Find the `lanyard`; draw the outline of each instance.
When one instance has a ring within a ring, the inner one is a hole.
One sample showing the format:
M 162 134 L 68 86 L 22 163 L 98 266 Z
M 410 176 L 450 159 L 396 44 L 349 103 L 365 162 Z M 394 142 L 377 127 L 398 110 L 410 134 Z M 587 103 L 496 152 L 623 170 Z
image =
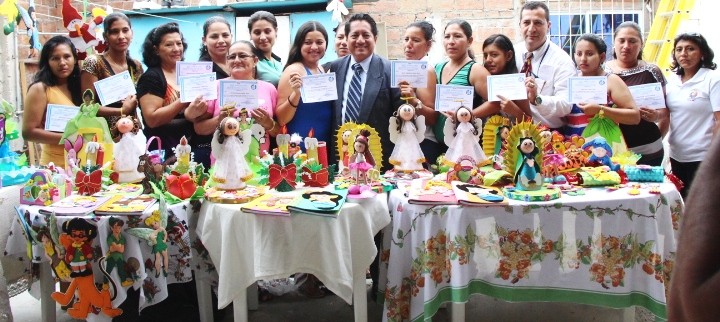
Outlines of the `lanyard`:
M 537 68 L 539 73 L 540 66 L 541 66 L 547 53 L 548 53 L 550 46 L 550 45 L 548 42 L 546 49 L 541 57 L 541 59 L 539 62 Z M 531 70 L 532 75 L 536 78 L 539 78 L 539 76 L 533 72 Z M 549 41 L 548 39 L 547 41 Z

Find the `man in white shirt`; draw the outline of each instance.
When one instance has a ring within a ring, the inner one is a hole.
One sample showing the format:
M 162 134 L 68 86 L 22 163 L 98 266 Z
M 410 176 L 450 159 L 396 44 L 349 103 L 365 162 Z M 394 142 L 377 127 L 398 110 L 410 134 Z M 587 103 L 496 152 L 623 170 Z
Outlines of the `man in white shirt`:
M 568 101 L 568 78 L 576 75 L 575 66 L 570 56 L 561 48 L 548 39 L 547 34 L 550 27 L 549 10 L 545 3 L 533 1 L 525 4 L 521 11 L 520 26 L 524 41 L 514 46 L 517 51 L 515 56 L 518 69 L 527 75 L 526 84 L 533 119 L 553 129 L 562 128 L 565 124 L 564 116 L 570 113 L 572 106 Z

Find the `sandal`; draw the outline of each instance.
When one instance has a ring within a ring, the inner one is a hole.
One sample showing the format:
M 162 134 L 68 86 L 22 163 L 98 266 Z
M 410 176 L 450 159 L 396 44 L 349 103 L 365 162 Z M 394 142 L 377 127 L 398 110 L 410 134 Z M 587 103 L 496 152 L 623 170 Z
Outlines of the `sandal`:
M 310 298 L 322 298 L 326 296 L 325 292 L 320 286 L 320 282 L 315 276 L 308 274 L 306 279 L 297 289 L 304 295 Z
M 267 302 L 275 298 L 274 297 L 266 288 L 265 288 L 258 286 L 258 298 L 260 302 Z

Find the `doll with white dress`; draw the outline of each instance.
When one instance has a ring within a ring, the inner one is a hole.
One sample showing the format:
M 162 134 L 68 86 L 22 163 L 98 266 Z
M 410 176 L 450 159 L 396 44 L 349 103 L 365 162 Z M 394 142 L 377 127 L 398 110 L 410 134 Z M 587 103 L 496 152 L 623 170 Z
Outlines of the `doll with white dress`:
M 424 136 L 426 128 L 425 121 L 425 117 L 421 115 L 417 115 L 414 107 L 407 104 L 403 104 L 398 109 L 396 116 L 390 117 L 389 128 L 390 139 L 395 145 L 393 151 L 388 161 L 394 166 L 394 170 L 400 172 L 410 172 L 423 170 L 422 163 L 426 161 L 420 146 L 420 142 L 424 141 Z
M 118 119 L 112 132 L 120 136 L 118 142 L 114 144 L 114 162 L 113 169 L 118 175 L 118 183 L 134 183 L 139 182 L 146 176 L 138 170 L 139 157 L 145 154 L 146 148 L 146 138 L 140 129 L 140 125 L 138 120 L 132 116 L 125 116 Z
M 444 127 L 444 140 L 447 146 L 449 147 L 445 155 L 445 160 L 452 164 L 456 164 L 462 159 L 472 158 L 475 166 L 480 166 L 488 160 L 479 142 L 482 132 L 482 120 L 473 117 L 470 107 L 460 106 L 453 117 L 448 117 Z
M 213 179 L 216 183 L 216 188 L 224 190 L 231 190 L 244 189 L 246 181 L 250 179 L 253 175 L 245 159 L 245 155 L 248 153 L 250 144 L 252 139 L 252 132 L 249 128 L 240 132 L 240 124 L 237 119 L 231 117 L 227 117 L 222 120 L 213 137 L 211 145 L 213 155 L 215 156 Z

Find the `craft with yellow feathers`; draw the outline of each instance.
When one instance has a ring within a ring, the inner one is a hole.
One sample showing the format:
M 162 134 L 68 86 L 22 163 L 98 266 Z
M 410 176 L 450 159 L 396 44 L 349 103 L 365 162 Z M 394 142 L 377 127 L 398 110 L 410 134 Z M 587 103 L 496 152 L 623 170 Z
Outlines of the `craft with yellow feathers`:
M 352 122 L 347 122 L 342 125 L 336 134 L 337 152 L 341 160 L 343 160 L 343 174 L 347 174 L 348 170 L 348 166 L 350 162 L 348 158 L 354 154 L 354 144 L 355 140 L 362 130 L 366 130 L 370 132 L 368 139 L 368 145 L 370 152 L 375 160 L 383 160 L 382 147 L 380 141 L 380 137 L 377 131 L 367 124 L 359 124 Z M 373 168 L 379 171 L 382 165 L 381 162 L 377 162 Z
M 510 120 L 507 118 L 499 115 L 495 115 L 488 118 L 487 119 L 483 128 L 482 140 L 483 150 L 486 155 L 491 156 L 500 155 L 503 145 L 503 143 L 507 138 L 510 128 Z
M 560 197 L 561 193 L 559 189 L 546 189 L 544 185 L 541 167 L 543 160 L 543 152 L 537 145 L 542 144 L 543 140 L 541 133 L 537 125 L 528 121 L 524 121 L 517 124 L 510 130 L 505 147 L 506 150 L 503 162 L 505 169 L 508 173 L 513 174 L 515 184 L 515 188 L 504 188 L 505 196 L 512 199 L 528 201 L 546 201 L 556 199 Z

